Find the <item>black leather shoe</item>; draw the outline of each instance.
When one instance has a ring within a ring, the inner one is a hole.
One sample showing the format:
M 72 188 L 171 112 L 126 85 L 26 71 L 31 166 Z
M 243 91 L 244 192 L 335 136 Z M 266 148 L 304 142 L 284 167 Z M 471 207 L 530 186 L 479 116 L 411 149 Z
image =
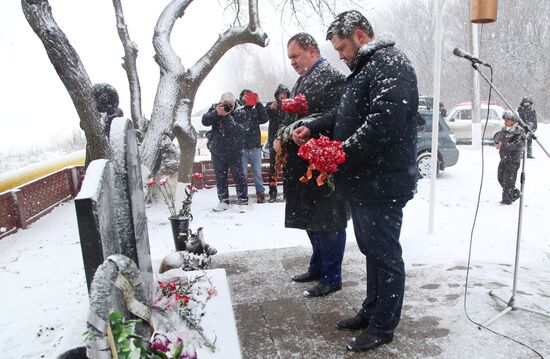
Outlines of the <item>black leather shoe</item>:
M 393 337 L 382 337 L 376 336 L 363 332 L 359 336 L 355 337 L 352 341 L 348 343 L 347 348 L 348 350 L 356 352 L 361 352 L 371 350 L 376 348 L 382 345 L 387 344 L 393 341 Z
M 318 297 L 325 296 L 333 292 L 341 290 L 341 284 L 323 284 L 319 283 L 309 289 L 304 291 L 303 294 L 306 297 Z
M 359 315 L 357 315 L 354 317 L 338 321 L 337 322 L 336 324 L 339 329 L 352 330 L 365 329 L 368 327 L 369 323 L 368 319 L 364 318 Z
M 314 281 L 319 279 L 321 277 L 317 274 L 314 274 L 309 272 L 305 272 L 305 273 L 294 275 L 290 278 L 294 281 L 297 282 L 309 282 Z

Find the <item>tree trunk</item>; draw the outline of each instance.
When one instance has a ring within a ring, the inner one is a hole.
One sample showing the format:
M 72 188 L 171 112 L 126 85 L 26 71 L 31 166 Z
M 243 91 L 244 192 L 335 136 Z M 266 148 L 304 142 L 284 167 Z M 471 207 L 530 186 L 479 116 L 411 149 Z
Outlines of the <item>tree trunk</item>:
M 215 65 L 228 50 L 239 44 L 250 43 L 265 47 L 268 43 L 267 34 L 261 29 L 259 21 L 257 0 L 249 0 L 249 23 L 247 27 L 233 26 L 224 32 L 206 54 L 193 65 L 191 69 L 186 71 L 180 59 L 174 51 L 170 43 L 170 35 L 175 22 L 190 4 L 193 0 L 172 0 L 163 11 L 155 28 L 153 43 L 156 52 L 155 59 L 159 65 L 161 74 L 150 124 L 142 146 L 142 164 L 150 170 L 149 176 L 154 175 L 161 165 L 160 140 L 163 134 L 176 134 L 180 147 L 180 160 L 179 181 L 187 181 L 192 168 L 196 143 L 196 132 L 191 123 L 191 115 L 196 93 L 202 82 Z
M 83 65 L 77 53 L 66 36 L 54 20 L 49 2 L 45 0 L 21 0 L 23 12 L 30 26 L 42 42 L 49 58 L 57 73 L 67 90 L 72 100 L 80 120 L 80 126 L 85 132 L 87 143 L 87 161 L 103 158 L 109 158 L 109 150 L 108 141 L 103 131 L 100 114 L 95 108 L 91 92 L 91 82 Z

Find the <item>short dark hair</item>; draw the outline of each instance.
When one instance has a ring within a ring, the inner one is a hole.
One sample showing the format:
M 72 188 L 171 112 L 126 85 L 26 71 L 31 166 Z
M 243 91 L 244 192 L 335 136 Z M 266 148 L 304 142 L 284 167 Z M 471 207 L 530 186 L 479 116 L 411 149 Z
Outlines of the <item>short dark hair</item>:
M 296 41 L 296 42 L 302 49 L 307 50 L 310 46 L 314 48 L 319 55 L 320 53 L 319 47 L 317 42 L 313 37 L 313 36 L 307 33 L 303 32 L 294 35 L 289 39 L 287 43 L 287 48 L 292 42 Z
M 369 22 L 359 11 L 353 10 L 339 13 L 330 25 L 327 30 L 326 40 L 331 40 L 334 35 L 336 35 L 342 39 L 351 39 L 354 30 L 359 29 L 365 32 L 370 38 L 374 38 L 374 31 L 371 24 Z

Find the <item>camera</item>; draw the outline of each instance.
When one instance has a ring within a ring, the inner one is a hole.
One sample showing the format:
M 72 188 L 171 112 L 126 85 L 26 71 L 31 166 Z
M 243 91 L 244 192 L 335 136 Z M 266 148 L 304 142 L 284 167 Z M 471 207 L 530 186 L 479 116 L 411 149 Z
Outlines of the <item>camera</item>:
M 231 112 L 233 108 L 233 106 L 229 104 L 223 104 L 223 108 L 225 112 Z

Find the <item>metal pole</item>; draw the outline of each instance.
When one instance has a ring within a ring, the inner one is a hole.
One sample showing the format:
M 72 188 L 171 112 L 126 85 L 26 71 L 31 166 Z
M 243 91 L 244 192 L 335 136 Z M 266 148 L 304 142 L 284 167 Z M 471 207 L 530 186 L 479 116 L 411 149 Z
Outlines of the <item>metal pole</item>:
M 432 131 L 432 142 L 431 151 L 432 155 L 431 162 L 430 191 L 429 219 L 428 228 L 428 234 L 432 234 L 434 230 L 435 204 L 436 202 L 436 186 L 437 174 L 439 165 L 438 156 L 439 123 L 440 111 L 439 113 L 440 94 L 441 72 L 442 35 L 442 12 L 443 0 L 434 0 L 434 12 L 436 15 L 435 38 L 434 71 L 434 86 L 433 90 L 434 98 L 433 102 Z
M 482 135 L 482 131 L 480 111 L 480 82 L 478 73 L 474 68 L 473 73 L 473 90 L 472 113 L 471 134 L 472 132 L 472 147 L 475 149 L 480 149 L 483 142 Z M 472 23 L 472 51 L 474 56 L 479 57 L 479 47 L 478 24 Z

